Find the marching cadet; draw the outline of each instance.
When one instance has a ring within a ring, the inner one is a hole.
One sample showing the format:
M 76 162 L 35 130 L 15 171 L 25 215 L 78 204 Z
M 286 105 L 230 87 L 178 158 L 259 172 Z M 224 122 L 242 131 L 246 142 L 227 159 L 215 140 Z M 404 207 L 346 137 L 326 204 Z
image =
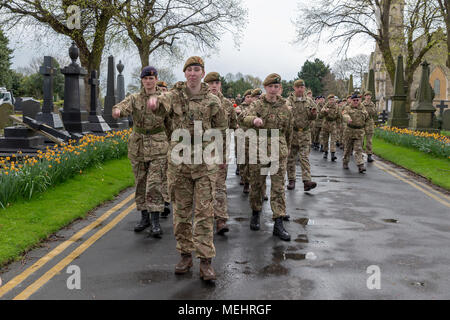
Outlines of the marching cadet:
M 218 170 L 216 182 L 216 188 L 214 202 L 214 207 L 215 209 L 214 214 L 216 222 L 216 234 L 223 235 L 230 230 L 229 229 L 226 223 L 229 218 L 227 210 L 227 197 L 226 180 L 228 169 L 228 164 L 227 164 Z M 215 95 L 220 99 L 222 108 L 224 109 L 228 123 L 227 128 L 233 129 L 237 129 L 237 118 L 235 109 L 230 101 L 224 97 L 221 91 L 221 82 L 219 73 L 215 72 L 210 72 L 204 77 L 204 82 L 208 84 L 210 92 Z M 225 147 L 223 157 L 225 162 L 228 158 L 229 150 Z M 226 133 L 224 129 L 223 135 L 224 137 L 224 146 L 226 146 Z
M 168 90 L 168 86 L 166 82 L 162 81 L 158 81 L 157 84 L 157 85 L 161 90 L 163 92 L 167 92 Z
M 308 191 L 316 187 L 316 182 L 311 181 L 310 164 L 309 159 L 311 140 L 311 124 L 317 117 L 317 110 L 312 100 L 305 95 L 305 82 L 301 79 L 294 81 L 294 92 L 288 97 L 287 102 L 291 109 L 293 120 L 293 132 L 292 141 L 287 164 L 287 173 L 289 182 L 287 189 L 292 190 L 295 188 L 296 176 L 296 162 L 299 153 L 300 155 L 300 161 L 302 173 L 302 178 L 304 186 L 304 191 Z
M 328 102 L 322 109 L 319 114 L 319 118 L 322 119 L 321 138 L 321 145 L 323 146 L 323 150 L 324 154 L 322 158 L 327 159 L 328 153 L 328 149 L 330 148 L 331 154 L 331 159 L 333 162 L 338 158 L 335 156 L 336 148 L 336 129 L 336 122 L 339 117 L 339 111 L 335 102 L 335 96 L 331 93 L 327 98 Z M 330 142 L 330 147 L 328 145 Z
M 253 101 L 251 102 L 253 102 L 260 99 L 261 94 L 262 96 L 262 90 L 260 88 L 256 88 L 252 90 L 252 92 L 251 96 Z
M 148 103 L 148 108 L 156 114 L 169 114 L 173 130 L 182 128 L 189 131 L 191 139 L 180 142 L 185 148 L 178 152 L 174 150 L 179 145 L 180 141 L 171 141 L 168 159 L 168 170 L 169 190 L 173 204 L 173 216 L 174 232 L 177 243 L 177 249 L 181 255 L 181 259 L 175 267 L 175 274 L 186 274 L 193 265 L 192 252 L 196 251 L 196 255 L 200 260 L 200 277 L 204 280 L 216 280 L 216 274 L 210 262 L 215 255 L 215 247 L 213 241 L 214 231 L 214 195 L 218 164 L 207 164 L 204 159 L 200 164 L 193 164 L 195 144 L 194 135 L 194 122 L 201 122 L 203 131 L 210 129 L 225 130 L 227 126 L 227 120 L 219 98 L 209 92 L 208 85 L 202 82 L 205 72 L 202 58 L 195 56 L 187 59 L 183 69 L 187 81 L 176 83 L 172 89 L 159 97 L 152 97 Z M 188 158 L 191 163 L 173 161 L 173 157 L 181 154 L 183 159 Z M 210 142 L 204 141 L 200 147 L 204 150 Z M 186 149 L 190 154 L 185 155 Z M 225 163 L 218 166 L 224 167 Z
M 315 120 L 314 131 L 312 134 L 312 138 L 313 142 L 315 145 L 315 149 L 318 150 L 320 145 L 320 152 L 323 152 L 323 147 L 320 142 L 320 135 L 322 124 L 322 120 L 320 119 Z M 316 97 L 316 105 L 318 113 L 320 113 L 320 112 L 323 107 L 325 103 L 325 100 L 323 96 L 320 96 Z
M 260 139 L 259 129 L 269 129 L 267 136 L 267 150 L 263 153 L 270 154 L 271 146 L 270 129 L 279 129 L 279 143 L 278 158 L 267 165 L 261 163 L 261 159 L 258 159 L 257 164 L 250 164 L 251 189 L 250 192 L 250 204 L 253 211 L 250 226 L 251 230 L 260 230 L 260 213 L 262 209 L 262 187 L 267 175 L 260 171 L 263 167 L 267 169 L 270 165 L 278 166 L 277 172 L 270 172 L 271 184 L 271 190 L 270 203 L 272 210 L 274 223 L 273 235 L 285 241 L 290 241 L 290 234 L 284 229 L 283 222 L 283 217 L 286 216 L 285 191 L 284 184 L 287 159 L 292 137 L 292 114 L 286 104 L 286 100 L 279 96 L 279 91 L 281 84 L 281 77 L 274 73 L 267 76 L 263 83 L 266 93 L 262 95 L 260 100 L 255 101 L 251 106 L 245 117 L 244 122 L 248 127 L 257 129 L 259 138 Z
M 337 129 L 337 139 L 336 146 L 342 149 L 343 149 L 343 132 L 344 126 L 343 128 L 342 113 L 345 102 L 341 99 L 338 101 L 338 107 L 337 105 L 339 115 L 336 121 Z
M 364 136 L 364 129 L 366 126 L 370 116 L 361 103 L 360 96 L 356 94 L 351 95 L 352 102 L 351 107 L 346 107 L 343 112 L 343 119 L 346 124 L 346 128 L 344 133 L 345 147 L 344 145 L 343 169 L 349 169 L 348 164 L 353 149 L 354 152 L 354 157 L 360 173 L 364 173 L 366 171 L 362 154 L 362 147 Z
M 378 117 L 377 110 L 375 104 L 371 100 L 372 94 L 369 90 L 364 93 L 365 99 L 362 104 L 368 113 L 369 115 L 369 119 L 365 128 L 365 139 L 366 145 L 365 145 L 367 156 L 367 161 L 372 162 L 374 161 L 372 157 L 373 152 L 372 147 L 372 140 L 374 132 L 375 122 Z
M 248 162 L 249 162 L 249 157 L 248 142 L 246 138 L 245 145 L 245 163 L 237 165 L 241 179 L 240 184 L 244 186 L 243 193 L 249 193 L 250 182 Z M 250 89 L 244 93 L 244 102 L 240 106 L 240 112 L 237 119 L 240 130 L 241 128 L 244 132 L 248 129 L 244 122 L 245 115 L 249 108 L 251 103 L 253 102 L 252 94 L 252 90 Z M 235 145 L 237 149 L 237 137 L 235 134 Z M 237 159 L 237 153 L 236 156 Z
M 112 114 L 114 118 L 125 117 L 131 115 L 134 123 L 133 130 L 128 143 L 128 155 L 135 175 L 136 191 L 135 199 L 137 210 L 141 212 L 141 220 L 136 226 L 134 230 L 138 233 L 151 225 L 151 234 L 155 237 L 160 237 L 162 233 L 159 221 L 160 213 L 164 212 L 165 208 L 165 203 L 164 199 L 167 198 L 167 181 L 164 174 L 167 161 L 168 141 L 165 129 L 165 125 L 169 119 L 164 115 L 159 116 L 147 111 L 146 105 L 147 101 L 150 97 L 156 97 L 162 93 L 160 89 L 156 86 L 158 73 L 154 67 L 148 66 L 142 69 L 141 76 L 142 88 L 140 92 L 130 95 L 124 100 L 113 107 Z M 149 210 L 151 213 L 151 222 L 150 224 Z

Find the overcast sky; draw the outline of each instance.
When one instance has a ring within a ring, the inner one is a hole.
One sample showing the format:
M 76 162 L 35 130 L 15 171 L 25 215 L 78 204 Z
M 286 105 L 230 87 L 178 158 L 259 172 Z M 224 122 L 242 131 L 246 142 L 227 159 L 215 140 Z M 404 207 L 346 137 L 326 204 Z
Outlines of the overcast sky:
M 298 9 L 298 3 L 302 2 L 311 3 L 310 1 L 300 0 L 281 0 L 274 2 L 255 0 L 243 0 L 242 5 L 248 8 L 248 23 L 242 37 L 240 47 L 235 47 L 232 35 L 227 34 L 220 40 L 219 52 L 205 58 L 205 64 L 206 72 L 216 71 L 223 75 L 230 73 L 234 74 L 238 72 L 257 76 L 263 80 L 269 73 L 275 72 L 280 74 L 283 79 L 290 80 L 295 78 L 304 62 L 308 59 L 320 58 L 330 65 L 343 57 L 338 57 L 335 53 L 338 44 L 321 43 L 316 53 L 311 46 L 307 48 L 301 45 L 295 45 L 291 44 L 295 37 L 295 28 L 291 21 L 295 19 Z M 25 45 L 11 41 L 10 45 L 14 48 L 13 68 L 29 65 L 32 55 L 51 55 L 57 50 L 63 50 L 57 46 L 50 44 L 40 48 L 39 53 L 30 41 Z M 116 56 L 116 60 L 122 59 L 125 65 L 125 80 L 128 85 L 131 71 L 136 67 L 140 65 L 137 51 Z M 348 54 L 349 58 L 358 54 L 369 54 L 375 48 L 372 40 L 366 42 L 353 44 Z M 182 71 L 183 62 L 174 68 L 174 72 L 178 80 L 185 80 Z M 187 52 L 191 55 L 201 55 L 197 52 Z M 101 63 L 106 66 L 106 59 Z

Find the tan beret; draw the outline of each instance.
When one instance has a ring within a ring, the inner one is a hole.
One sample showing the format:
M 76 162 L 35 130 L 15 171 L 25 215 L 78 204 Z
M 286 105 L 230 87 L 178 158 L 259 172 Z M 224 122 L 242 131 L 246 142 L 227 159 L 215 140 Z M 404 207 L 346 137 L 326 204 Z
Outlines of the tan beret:
M 252 90 L 251 89 L 247 89 L 249 90 L 246 90 L 243 96 L 244 97 L 248 96 L 246 95 L 251 95 L 252 94 Z
M 262 90 L 259 88 L 254 88 L 256 89 L 252 90 L 251 96 L 254 97 L 255 97 L 262 94 Z
M 372 92 L 370 91 L 365 91 L 364 95 L 372 95 Z
M 211 72 L 207 74 L 204 79 L 204 82 L 207 83 L 215 81 L 220 81 L 220 74 L 216 72 Z
M 271 73 L 273 74 L 269 74 L 265 79 L 263 83 L 264 86 L 267 86 L 271 84 L 280 84 L 281 82 L 281 76 L 275 73 Z
M 158 81 L 157 84 L 158 87 L 163 87 L 167 88 L 168 86 L 166 82 L 162 81 Z
M 197 56 L 193 56 L 189 58 L 188 58 L 183 68 L 183 72 L 185 72 L 188 67 L 193 65 L 197 65 L 202 67 L 203 69 L 204 67 L 204 62 L 202 58 Z
M 351 98 L 352 95 L 351 94 L 347 96 L 347 99 Z
M 327 97 L 327 99 L 334 98 L 335 98 L 335 95 L 333 94 L 329 94 Z
M 300 79 L 296 80 L 294 83 L 294 87 L 306 86 L 305 85 L 305 84 L 304 80 Z

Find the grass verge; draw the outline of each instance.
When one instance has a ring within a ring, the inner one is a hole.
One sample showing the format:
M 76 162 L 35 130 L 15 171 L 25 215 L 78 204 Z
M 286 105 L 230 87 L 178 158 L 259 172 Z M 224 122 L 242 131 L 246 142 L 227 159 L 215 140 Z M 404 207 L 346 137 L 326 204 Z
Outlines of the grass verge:
M 373 150 L 375 154 L 400 166 L 410 170 L 428 179 L 433 183 L 450 191 L 450 160 L 441 158 L 437 158 L 416 150 L 409 148 L 400 146 L 396 146 L 379 138 L 373 137 Z
M 121 191 L 134 184 L 134 178 L 128 158 L 109 161 L 99 166 L 88 169 L 82 173 L 34 197 L 30 200 L 17 202 L 6 209 L 0 211 L 0 267 L 16 259 L 41 241 L 70 223 L 76 219 L 85 217 L 88 212 L 104 202 L 112 199 Z

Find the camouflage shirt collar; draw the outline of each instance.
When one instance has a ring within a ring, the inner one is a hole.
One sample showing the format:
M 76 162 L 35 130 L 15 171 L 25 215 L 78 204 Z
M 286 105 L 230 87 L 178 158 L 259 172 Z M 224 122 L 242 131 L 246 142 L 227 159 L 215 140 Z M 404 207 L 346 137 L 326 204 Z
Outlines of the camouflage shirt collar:
M 162 92 L 160 88 L 157 86 L 156 85 L 156 89 L 155 93 L 151 94 L 147 94 L 144 87 L 141 88 L 140 95 L 144 97 L 145 98 L 147 98 L 151 96 L 156 94 L 160 94 Z
M 273 106 L 274 107 L 279 107 L 285 104 L 285 99 L 283 98 L 279 95 L 277 95 L 277 97 L 276 101 L 272 102 L 268 101 L 266 97 L 266 94 L 263 94 L 260 99 L 267 103 Z

